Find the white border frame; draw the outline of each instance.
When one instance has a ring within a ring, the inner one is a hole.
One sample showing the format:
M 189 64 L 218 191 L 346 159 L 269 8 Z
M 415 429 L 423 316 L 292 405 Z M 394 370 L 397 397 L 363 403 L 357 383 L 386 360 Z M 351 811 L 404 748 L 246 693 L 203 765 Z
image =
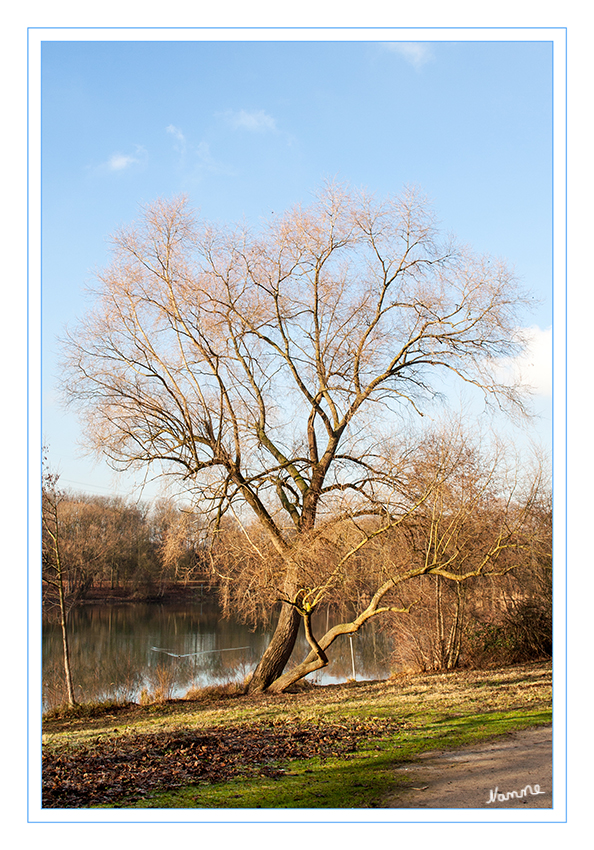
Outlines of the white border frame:
M 567 819 L 567 788 L 566 571 L 566 410 L 567 198 L 566 101 L 567 33 L 564 27 L 210 27 L 169 28 L 155 27 L 31 27 L 28 31 L 28 339 L 29 367 L 28 465 L 29 533 L 28 593 L 28 823 L 159 823 L 246 824 L 312 823 L 323 824 L 378 823 L 565 823 Z M 553 44 L 553 91 L 554 113 L 553 138 L 553 243 L 554 375 L 553 440 L 555 495 L 554 554 L 558 566 L 554 582 L 555 608 L 553 778 L 553 806 L 552 810 L 420 809 L 397 809 L 189 810 L 137 810 L 41 809 L 41 740 L 40 631 L 41 590 L 37 565 L 40 548 L 40 528 L 32 518 L 40 517 L 40 451 L 41 441 L 40 406 L 41 308 L 41 44 L 45 41 L 84 41 L 416 41 L 547 41 Z

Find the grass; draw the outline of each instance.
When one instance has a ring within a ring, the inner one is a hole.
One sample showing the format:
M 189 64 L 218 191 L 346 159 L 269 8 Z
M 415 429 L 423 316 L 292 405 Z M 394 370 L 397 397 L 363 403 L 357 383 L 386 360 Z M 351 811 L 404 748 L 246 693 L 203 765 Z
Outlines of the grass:
M 391 737 L 371 747 L 360 747 L 355 755 L 348 759 L 330 758 L 290 762 L 281 779 L 261 778 L 238 779 L 214 785 L 195 785 L 156 794 L 147 799 L 130 804 L 129 808 L 213 808 L 366 808 L 380 806 L 382 798 L 397 792 L 399 783 L 402 787 L 409 781 L 406 777 L 395 779 L 394 763 L 413 761 L 419 754 L 435 747 L 454 748 L 508 732 L 550 722 L 550 712 L 516 712 L 507 714 L 479 715 L 461 722 L 439 723 L 398 736 Z
M 117 740 L 120 736 L 163 733 L 279 721 L 322 725 L 347 720 L 397 719 L 401 725 L 393 734 L 361 741 L 354 752 L 343 755 L 281 761 L 274 765 L 278 778 L 251 773 L 215 784 L 202 783 L 159 791 L 136 802 L 122 800 L 109 808 L 364 808 L 382 805 L 382 799 L 395 793 L 406 778 L 395 779 L 394 764 L 414 761 L 421 753 L 437 749 L 451 749 L 513 731 L 551 722 L 551 667 L 546 662 L 485 671 L 458 671 L 450 674 L 402 675 L 383 682 L 349 684 L 314 688 L 291 694 L 243 696 L 233 693 L 195 693 L 192 700 L 180 700 L 148 706 L 126 706 L 71 716 L 66 712 L 44 720 L 44 747 L 53 752 L 73 751 L 101 739 Z

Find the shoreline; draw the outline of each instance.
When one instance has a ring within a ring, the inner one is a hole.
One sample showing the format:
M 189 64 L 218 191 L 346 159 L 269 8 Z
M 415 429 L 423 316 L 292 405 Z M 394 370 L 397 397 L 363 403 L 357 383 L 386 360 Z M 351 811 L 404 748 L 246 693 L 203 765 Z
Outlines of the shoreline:
M 95 605 L 144 603 L 145 604 L 168 604 L 211 601 L 216 603 L 216 591 L 208 586 L 208 582 L 195 582 L 185 585 L 169 586 L 160 590 L 152 588 L 93 588 L 82 598 L 76 602 L 76 607 Z

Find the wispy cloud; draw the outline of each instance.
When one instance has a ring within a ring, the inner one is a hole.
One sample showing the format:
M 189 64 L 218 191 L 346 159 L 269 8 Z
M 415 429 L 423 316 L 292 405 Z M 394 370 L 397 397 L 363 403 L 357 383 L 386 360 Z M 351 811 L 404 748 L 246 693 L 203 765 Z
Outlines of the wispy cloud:
M 179 165 L 191 179 L 201 179 L 205 173 L 229 175 L 234 173 L 233 169 L 218 160 L 212 153 L 208 141 L 202 140 L 197 144 L 190 138 L 177 126 L 170 124 L 164 130 L 174 138 L 174 148 L 179 154 Z
M 174 149 L 179 157 L 179 164 L 184 165 L 185 164 L 187 149 L 187 142 L 186 137 L 182 130 L 173 124 L 169 124 L 165 129 L 166 133 L 172 136 L 174 140 L 173 145 Z
M 277 128 L 275 119 L 263 110 L 251 111 L 242 110 L 238 111 L 226 111 L 223 115 L 226 121 L 235 129 L 241 129 L 257 133 L 276 132 Z
M 215 159 L 211 152 L 209 144 L 205 141 L 201 141 L 195 149 L 197 158 L 197 166 L 200 171 L 206 171 L 215 174 L 232 175 L 235 173 L 234 169 Z
M 119 171 L 123 170 L 135 162 L 134 158 L 130 156 L 123 155 L 120 153 L 114 153 L 108 161 L 107 165 L 110 170 L 115 171 Z
M 544 329 L 537 326 L 523 328 L 520 334 L 524 344 L 524 350 L 518 357 L 505 359 L 497 365 L 504 380 L 519 381 L 523 384 L 530 387 L 535 394 L 541 396 L 550 396 L 552 392 L 552 327 Z
M 430 62 L 434 61 L 434 54 L 430 44 L 423 42 L 387 42 L 383 45 L 390 51 L 398 54 L 414 67 L 416 70 L 420 70 L 423 66 Z
M 110 171 L 118 172 L 123 171 L 134 165 L 140 165 L 145 164 L 148 159 L 148 152 L 141 146 L 136 146 L 134 155 L 115 152 L 108 160 L 105 164 L 106 168 Z
M 175 138 L 176 142 L 175 146 L 182 154 L 185 153 L 186 147 L 186 138 L 183 132 L 177 127 L 171 124 L 166 127 L 166 132 L 170 134 Z
M 185 145 L 186 140 L 184 133 L 178 128 L 172 124 L 171 124 L 166 127 L 166 131 L 174 136 L 180 143 Z

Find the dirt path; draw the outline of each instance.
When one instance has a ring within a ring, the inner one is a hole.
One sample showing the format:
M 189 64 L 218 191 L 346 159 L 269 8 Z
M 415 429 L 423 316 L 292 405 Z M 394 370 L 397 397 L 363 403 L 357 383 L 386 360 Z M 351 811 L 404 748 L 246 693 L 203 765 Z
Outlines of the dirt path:
M 486 743 L 451 751 L 433 751 L 423 754 L 415 764 L 398 765 L 395 772 L 406 780 L 398 795 L 384 800 L 383 808 L 552 808 L 552 728 L 548 726 L 509 734 Z M 518 796 L 508 796 L 513 792 Z

